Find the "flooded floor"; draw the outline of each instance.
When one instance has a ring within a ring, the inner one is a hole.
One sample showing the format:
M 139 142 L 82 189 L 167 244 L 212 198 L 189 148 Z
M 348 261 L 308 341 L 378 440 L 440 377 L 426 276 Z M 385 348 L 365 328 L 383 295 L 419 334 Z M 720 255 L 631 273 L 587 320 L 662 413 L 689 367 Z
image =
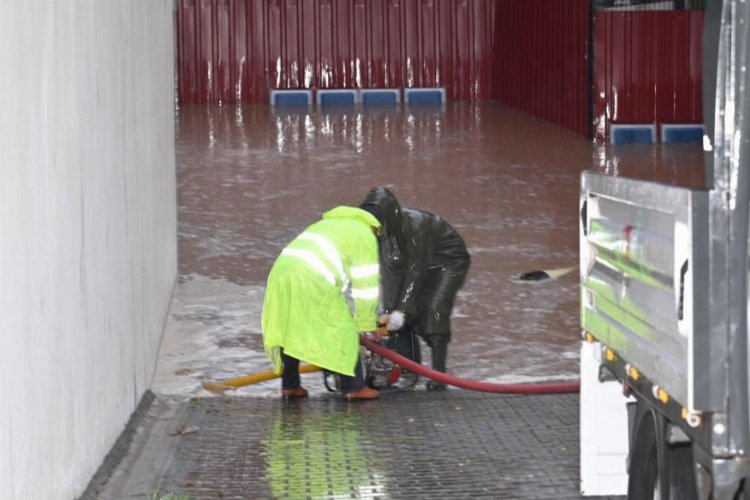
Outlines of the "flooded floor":
M 578 324 L 578 274 L 576 269 L 552 281 L 520 284 L 512 280 L 523 272 L 577 266 L 579 179 L 581 171 L 591 169 L 610 175 L 628 176 L 692 187 L 703 186 L 702 150 L 699 145 L 601 147 L 580 136 L 497 103 L 453 103 L 440 107 L 275 110 L 266 105 L 235 107 L 182 106 L 177 117 L 177 146 L 180 280 L 176 289 L 153 390 L 161 394 L 208 395 L 199 388 L 202 381 L 234 377 L 271 368 L 262 351 L 260 313 L 266 276 L 276 256 L 287 243 L 325 211 L 339 204 L 358 205 L 370 188 L 380 185 L 391 188 L 403 206 L 442 214 L 465 239 L 473 264 L 456 302 L 448 363 L 449 372 L 461 377 L 499 382 L 577 379 L 580 332 Z M 245 395 L 278 395 L 279 381 L 239 389 Z M 319 374 L 309 374 L 302 383 L 313 392 L 324 390 Z

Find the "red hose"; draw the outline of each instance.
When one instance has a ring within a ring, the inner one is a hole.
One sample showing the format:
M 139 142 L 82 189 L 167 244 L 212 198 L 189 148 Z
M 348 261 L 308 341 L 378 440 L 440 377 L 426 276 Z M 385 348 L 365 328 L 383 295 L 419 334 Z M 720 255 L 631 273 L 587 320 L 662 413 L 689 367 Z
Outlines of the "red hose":
M 525 384 L 498 384 L 464 379 L 433 370 L 413 361 L 366 338 L 360 336 L 360 344 L 376 353 L 413 372 L 439 382 L 470 390 L 492 393 L 509 394 L 547 394 L 578 393 L 580 389 L 580 382 Z

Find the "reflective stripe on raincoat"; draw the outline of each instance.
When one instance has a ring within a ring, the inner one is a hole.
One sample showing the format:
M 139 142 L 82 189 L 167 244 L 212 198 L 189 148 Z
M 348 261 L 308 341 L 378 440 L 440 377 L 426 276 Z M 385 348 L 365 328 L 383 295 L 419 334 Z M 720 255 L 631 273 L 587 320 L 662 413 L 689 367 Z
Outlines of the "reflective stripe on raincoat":
M 288 355 L 331 371 L 352 376 L 359 354 L 359 333 L 376 329 L 376 311 L 379 295 L 379 256 L 377 240 L 370 227 L 381 227 L 373 215 L 359 208 L 340 206 L 326 212 L 321 220 L 311 225 L 285 248 L 276 260 L 270 272 L 265 292 L 262 316 L 262 328 L 265 353 L 274 364 L 274 372 L 281 373 L 281 348 Z M 350 288 L 354 306 L 354 315 L 347 302 L 346 292 Z

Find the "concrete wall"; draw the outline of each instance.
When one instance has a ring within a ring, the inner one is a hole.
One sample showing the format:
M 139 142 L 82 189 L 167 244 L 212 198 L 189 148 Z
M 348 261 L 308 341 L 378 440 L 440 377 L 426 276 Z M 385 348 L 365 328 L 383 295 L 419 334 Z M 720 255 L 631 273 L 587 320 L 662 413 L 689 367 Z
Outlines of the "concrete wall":
M 0 0 L 0 499 L 71 499 L 82 493 L 152 380 L 164 320 L 176 274 L 176 196 L 174 146 L 173 0 Z

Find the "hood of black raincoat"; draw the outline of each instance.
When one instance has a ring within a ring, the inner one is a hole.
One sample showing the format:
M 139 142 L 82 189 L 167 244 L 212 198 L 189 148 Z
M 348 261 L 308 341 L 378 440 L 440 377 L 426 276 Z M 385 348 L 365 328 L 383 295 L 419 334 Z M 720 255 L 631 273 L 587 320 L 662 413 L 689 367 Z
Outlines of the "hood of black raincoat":
M 362 205 L 370 204 L 378 206 L 381 210 L 383 215 L 385 227 L 396 227 L 399 221 L 401 210 L 400 206 L 394 194 L 388 188 L 382 187 L 375 187 L 369 191 L 362 203 Z

